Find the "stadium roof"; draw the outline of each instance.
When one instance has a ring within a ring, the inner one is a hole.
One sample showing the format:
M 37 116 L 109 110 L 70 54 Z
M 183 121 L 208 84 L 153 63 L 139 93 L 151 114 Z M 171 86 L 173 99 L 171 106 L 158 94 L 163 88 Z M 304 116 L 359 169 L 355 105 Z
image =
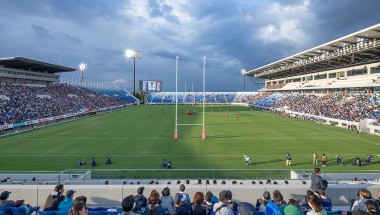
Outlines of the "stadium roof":
M 370 62 L 376 62 L 380 61 L 380 23 L 370 27 L 335 40 L 283 59 L 261 67 L 245 72 L 244 75 L 254 76 L 259 78 L 268 79 L 272 79 L 281 78 L 317 72 L 356 65 L 364 64 Z
M 34 60 L 26 58 L 20 57 L 9 57 L 7 58 L 0 58 L 0 66 L 3 66 L 9 68 L 20 69 L 33 71 L 38 72 L 46 72 L 50 73 L 65 72 L 71 72 L 76 70 L 76 69 L 58 65 L 48 63 Z

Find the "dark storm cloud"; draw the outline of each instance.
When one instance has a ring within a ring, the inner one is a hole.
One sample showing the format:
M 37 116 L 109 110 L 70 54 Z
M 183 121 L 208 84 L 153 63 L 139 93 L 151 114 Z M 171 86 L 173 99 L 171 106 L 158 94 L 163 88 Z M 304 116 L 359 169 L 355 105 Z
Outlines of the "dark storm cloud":
M 82 42 L 80 38 L 78 37 L 72 36 L 65 33 L 62 34 L 62 35 L 73 44 L 75 45 L 78 44 L 82 44 Z
M 143 51 L 143 58 L 137 62 L 137 77 L 148 80 L 153 79 L 162 80 L 165 90 L 174 90 L 174 81 L 173 74 L 175 57 L 179 55 L 181 75 L 181 90 L 185 82 L 193 84 L 196 91 L 201 90 L 200 77 L 203 66 L 203 56 L 206 56 L 207 91 L 238 91 L 243 89 L 243 79 L 239 71 L 243 68 L 250 70 L 268 64 L 378 23 L 380 19 L 377 11 L 380 1 L 374 0 L 291 0 L 287 1 L 271 0 L 207 0 L 176 1 L 158 0 L 128 0 L 118 1 L 88 0 L 78 1 L 74 0 L 56 1 L 51 0 L 31 1 L 14 0 L 16 1 L 3 1 L 0 10 L 3 15 L 0 19 L 0 31 L 8 31 L 0 35 L 3 57 L 26 55 L 40 60 L 75 67 L 82 61 L 90 65 L 85 77 L 94 81 L 114 81 L 120 79 L 125 79 L 127 89 L 131 90 L 131 61 L 124 56 L 125 48 Z M 247 79 L 247 90 L 253 90 L 253 82 Z M 78 71 L 67 75 L 79 76 Z
M 44 39 L 44 38 L 48 38 L 53 39 L 53 36 L 51 35 L 49 30 L 43 27 L 38 25 L 32 24 L 32 28 L 37 35 L 41 38 Z

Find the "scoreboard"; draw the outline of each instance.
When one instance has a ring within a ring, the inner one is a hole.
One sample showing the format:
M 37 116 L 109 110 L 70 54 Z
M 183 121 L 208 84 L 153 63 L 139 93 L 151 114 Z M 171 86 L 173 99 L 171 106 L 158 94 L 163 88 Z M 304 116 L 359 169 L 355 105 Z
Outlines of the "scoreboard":
M 139 83 L 139 85 L 140 91 L 147 92 L 161 92 L 162 90 L 162 81 L 159 80 L 151 81 L 140 80 Z

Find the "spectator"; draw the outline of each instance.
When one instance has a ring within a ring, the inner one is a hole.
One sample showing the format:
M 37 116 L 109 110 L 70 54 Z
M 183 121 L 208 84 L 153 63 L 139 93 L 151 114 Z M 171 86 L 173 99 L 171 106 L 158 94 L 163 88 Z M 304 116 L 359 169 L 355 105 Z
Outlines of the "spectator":
M 86 208 L 86 204 L 83 202 L 75 202 L 73 205 L 72 210 L 67 214 L 70 215 L 88 215 L 88 212 Z
M 326 211 L 324 209 L 319 200 L 319 197 L 316 195 L 311 195 L 307 196 L 307 202 L 311 209 L 311 211 L 307 212 L 307 214 L 305 215 L 327 215 Z
M 273 200 L 270 200 L 267 204 L 265 210 L 265 214 L 268 215 L 282 215 L 281 211 L 280 210 L 280 205 L 282 205 L 283 201 L 283 197 L 281 193 L 277 192 L 273 194 Z
M 117 215 L 140 215 L 133 212 L 134 200 L 134 196 L 132 195 L 128 195 L 130 196 L 125 197 L 123 200 L 121 205 L 123 210 L 122 212 Z
M 365 202 L 372 198 L 372 196 L 371 192 L 366 189 L 361 189 L 357 191 L 357 195 L 359 196 L 359 200 L 356 200 L 353 205 L 351 209 L 353 211 L 365 211 L 367 210 L 365 204 Z
M 155 190 L 152 190 L 152 191 L 148 199 L 148 204 L 145 209 L 143 213 L 143 215 L 165 215 L 165 212 L 163 208 L 161 207 L 160 202 L 160 197 L 159 193 Z
M 160 197 L 161 203 L 161 207 L 165 209 L 167 209 L 173 206 L 174 204 L 174 200 L 172 196 L 170 194 L 170 189 L 167 187 L 165 187 L 162 191 L 162 196 Z
M 137 189 L 137 194 L 134 198 L 135 204 L 135 206 L 133 210 L 135 212 L 141 211 L 142 209 L 146 207 L 147 203 L 147 199 L 146 198 L 143 194 L 143 192 L 145 188 L 142 186 Z
M 169 214 L 172 215 L 189 215 L 187 207 L 184 206 L 183 195 L 181 193 L 177 193 L 174 197 L 174 206 L 169 209 Z
M 4 210 L 7 207 L 14 207 L 15 203 L 15 201 L 11 200 L 9 200 L 9 194 L 11 194 L 11 192 L 9 191 L 3 191 L 0 196 L 0 201 L 1 199 L 0 206 L 0 210 Z
M 293 199 L 289 199 L 287 205 L 284 209 L 284 215 L 304 215 L 303 211 L 299 208 L 299 205 L 297 201 Z
M 214 204 L 217 202 L 218 202 L 218 200 L 216 201 L 212 201 L 212 199 L 214 196 L 212 192 L 210 191 L 209 190 L 206 194 L 204 203 L 203 204 L 203 205 L 209 213 L 207 215 L 211 214 L 210 213 L 213 209 Z
M 321 173 L 321 172 L 320 168 L 316 168 L 315 167 L 314 172 L 311 177 L 311 190 L 316 191 L 317 188 L 325 189 L 326 188 L 320 175 Z
M 233 211 L 237 211 L 238 209 L 237 210 L 238 205 L 237 202 L 233 201 L 232 200 L 232 192 L 230 190 L 226 190 L 228 197 L 228 204 L 227 202 L 228 207 L 230 207 Z
M 324 190 L 320 188 L 318 188 L 317 187 L 316 192 L 319 196 L 320 200 L 320 202 L 324 208 L 329 207 L 331 208 L 332 206 L 332 202 L 331 198 L 327 197 Z
M 233 211 L 227 205 L 229 199 L 227 198 L 229 197 L 227 192 L 228 191 L 224 190 L 219 193 L 219 202 L 214 204 L 213 210 L 215 215 L 234 215 Z
M 179 188 L 179 194 L 180 192 L 183 196 L 183 201 L 187 204 L 189 205 L 190 203 L 190 198 L 188 194 L 186 193 L 185 192 L 185 185 L 183 184 L 181 184 Z
M 57 185 L 54 190 L 47 198 L 45 202 L 44 209 L 44 211 L 48 211 L 57 210 L 58 206 L 59 205 L 61 201 L 63 201 L 65 197 L 62 193 L 64 192 L 64 185 L 60 184 L 61 185 Z
M 256 207 L 259 207 L 259 211 L 265 211 L 265 208 L 267 204 L 271 199 L 271 196 L 269 192 L 267 191 L 265 191 L 262 196 L 263 197 L 258 198 L 256 202 Z
M 190 215 L 204 215 L 208 214 L 205 207 L 203 206 L 204 198 L 204 194 L 201 192 L 196 192 L 193 198 L 193 201 L 190 205 Z
M 365 204 L 366 207 L 366 211 L 354 211 L 353 210 L 352 215 L 376 215 L 380 214 L 379 205 L 376 201 L 372 200 L 367 200 Z
M 62 212 L 66 212 L 70 211 L 70 210 L 73 205 L 73 201 L 74 193 L 77 191 L 73 190 L 69 190 L 66 192 L 65 199 L 59 203 L 57 210 Z

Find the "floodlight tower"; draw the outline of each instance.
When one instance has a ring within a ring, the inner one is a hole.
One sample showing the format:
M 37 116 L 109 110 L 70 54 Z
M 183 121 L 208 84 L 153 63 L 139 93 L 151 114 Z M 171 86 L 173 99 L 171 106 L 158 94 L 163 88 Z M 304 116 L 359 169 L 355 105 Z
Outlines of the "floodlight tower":
M 83 81 L 84 72 L 87 68 L 88 67 L 86 63 L 81 63 L 79 66 L 79 68 L 81 72 L 81 83 L 80 81 L 81 85 L 82 87 Z
M 241 69 L 240 72 L 242 76 L 243 74 L 244 80 L 244 86 L 243 84 L 244 88 L 244 93 L 246 90 L 246 84 L 245 80 L 246 76 L 245 74 L 247 73 L 245 69 Z
M 133 58 L 133 94 L 135 97 L 135 62 L 136 58 L 139 59 L 141 59 L 142 55 L 143 54 L 139 51 L 127 50 L 125 52 L 126 57 L 129 58 Z

